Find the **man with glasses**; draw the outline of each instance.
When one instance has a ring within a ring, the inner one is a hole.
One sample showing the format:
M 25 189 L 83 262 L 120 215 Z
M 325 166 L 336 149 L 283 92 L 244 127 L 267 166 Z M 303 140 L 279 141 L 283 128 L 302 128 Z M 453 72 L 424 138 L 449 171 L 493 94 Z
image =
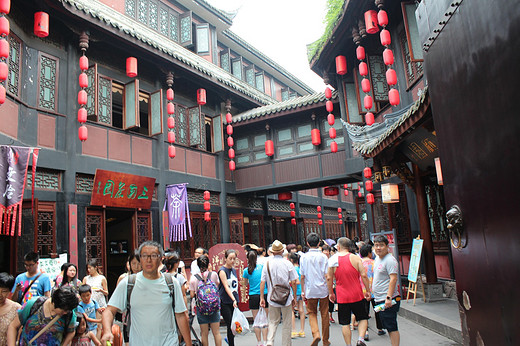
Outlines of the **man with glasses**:
M 136 274 L 134 286 L 128 303 L 127 299 L 128 285 L 128 276 L 122 280 L 115 290 L 102 317 L 103 334 L 101 342 L 103 346 L 108 341 L 113 342 L 113 335 L 111 329 L 116 312 L 126 310 L 129 303 L 131 303 L 129 345 L 146 345 L 150 346 L 179 345 L 177 326 L 185 341 L 187 346 L 191 346 L 191 340 L 188 319 L 185 313 L 186 309 L 181 289 L 177 280 L 173 279 L 175 311 L 173 311 L 170 290 L 164 275 L 158 271 L 164 253 L 161 245 L 153 241 L 146 241 L 139 248 L 139 252 L 142 271 Z
M 47 274 L 39 272 L 38 268 L 39 258 L 38 253 L 31 251 L 24 255 L 24 265 L 27 271 L 17 276 L 15 281 L 15 285 L 13 288 L 13 293 L 12 300 L 17 301 L 21 304 L 23 304 L 35 297 L 42 296 L 50 297 L 51 287 L 50 277 Z

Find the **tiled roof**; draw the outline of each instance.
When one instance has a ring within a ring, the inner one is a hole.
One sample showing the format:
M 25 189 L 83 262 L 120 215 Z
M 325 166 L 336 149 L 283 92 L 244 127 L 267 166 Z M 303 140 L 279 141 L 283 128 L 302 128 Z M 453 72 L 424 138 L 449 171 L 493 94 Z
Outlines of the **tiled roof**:
M 347 131 L 352 143 L 352 147 L 357 151 L 364 155 L 368 155 L 373 151 L 403 123 L 418 111 L 428 97 L 427 92 L 429 88 L 425 87 L 419 99 L 406 107 L 396 112 L 384 115 L 385 120 L 380 123 L 376 123 L 370 126 L 364 126 L 352 125 L 341 119 L 342 122 Z
M 233 123 L 238 123 L 244 121 L 250 120 L 264 116 L 274 115 L 275 114 L 284 111 L 298 108 L 318 103 L 325 102 L 326 100 L 324 92 L 319 92 L 321 93 L 316 93 L 299 97 L 288 99 L 288 100 L 265 106 L 254 108 L 242 113 L 238 114 L 233 117 Z M 337 92 L 333 92 L 332 99 L 337 99 Z
M 171 56 L 175 59 L 209 76 L 247 96 L 261 103 L 268 105 L 277 102 L 273 98 L 251 86 L 217 66 L 169 39 L 150 29 L 144 25 L 120 13 L 108 6 L 98 1 L 86 0 L 59 0 L 59 1 L 87 14 L 100 21 L 104 24 L 109 25 L 117 29 L 122 33 L 135 38 L 150 46 Z

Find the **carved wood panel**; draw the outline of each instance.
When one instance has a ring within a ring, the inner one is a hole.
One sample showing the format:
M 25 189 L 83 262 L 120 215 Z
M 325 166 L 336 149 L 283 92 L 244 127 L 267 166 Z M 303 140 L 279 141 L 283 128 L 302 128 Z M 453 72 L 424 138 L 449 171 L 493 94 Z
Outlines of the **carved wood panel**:
M 105 272 L 105 258 L 104 254 L 105 244 L 105 223 L 103 210 L 87 209 L 86 220 L 86 256 L 87 262 L 92 259 L 96 259 L 100 267 L 100 271 Z

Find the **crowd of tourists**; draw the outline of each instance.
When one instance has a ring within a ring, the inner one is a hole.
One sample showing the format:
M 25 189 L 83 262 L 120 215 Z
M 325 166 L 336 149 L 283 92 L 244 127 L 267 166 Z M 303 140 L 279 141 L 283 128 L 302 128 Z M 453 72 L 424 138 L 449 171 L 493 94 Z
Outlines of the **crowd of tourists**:
M 252 325 L 258 346 L 273 345 L 277 331 L 281 325 L 282 346 L 291 345 L 293 338 L 309 338 L 310 345 L 330 345 L 329 325 L 336 322 L 332 314 L 337 311 L 337 319 L 346 345 L 351 345 L 352 330 L 358 329 L 358 339 L 354 345 L 364 345 L 370 340 L 367 321 L 370 317 L 370 305 L 374 308 L 378 336 L 389 333 L 392 345 L 399 345 L 397 318 L 400 299 L 397 288 L 397 262 L 390 252 L 387 237 L 376 236 L 372 242 L 354 242 L 344 237 L 324 242 L 315 232 L 306 237 L 307 246 L 285 245 L 276 239 L 267 250 L 251 244 L 244 246 L 247 253 L 247 268 L 240 274 L 236 269 L 237 252 L 232 249 L 225 250 L 223 266 L 213 269 L 207 249 L 197 248 L 188 273 L 177 252 L 171 250 L 163 251 L 161 244 L 151 241 L 145 242 L 128 258 L 126 272 L 120 276 L 109 300 L 107 280 L 100 272 L 96 260 L 88 261 L 87 274 L 81 282 L 77 277 L 77 266 L 71 263 L 65 263 L 53 283 L 48 275 L 38 270 L 39 256 L 34 252 L 27 253 L 24 258 L 25 272 L 15 278 L 7 273 L 0 273 L 0 345 L 105 345 L 117 343 L 120 337 L 130 345 L 192 345 L 191 334 L 194 319 L 200 325 L 200 340 L 203 346 L 209 345 L 211 331 L 214 346 L 234 345 L 236 335 L 243 327 L 236 320 L 239 301 L 239 283 L 248 286 L 248 304 L 254 321 Z M 221 317 L 226 325 L 226 336 L 220 334 Z M 305 321 L 308 320 L 312 335 L 305 336 Z

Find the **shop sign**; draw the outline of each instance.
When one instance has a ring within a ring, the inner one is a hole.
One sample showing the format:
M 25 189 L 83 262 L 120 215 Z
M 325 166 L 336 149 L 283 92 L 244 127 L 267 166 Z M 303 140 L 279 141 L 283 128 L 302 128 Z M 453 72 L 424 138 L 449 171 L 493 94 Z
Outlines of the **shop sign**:
M 91 198 L 91 205 L 132 208 L 150 209 L 155 185 L 155 178 L 141 176 L 117 172 L 108 171 L 97 169 L 96 172 Z

